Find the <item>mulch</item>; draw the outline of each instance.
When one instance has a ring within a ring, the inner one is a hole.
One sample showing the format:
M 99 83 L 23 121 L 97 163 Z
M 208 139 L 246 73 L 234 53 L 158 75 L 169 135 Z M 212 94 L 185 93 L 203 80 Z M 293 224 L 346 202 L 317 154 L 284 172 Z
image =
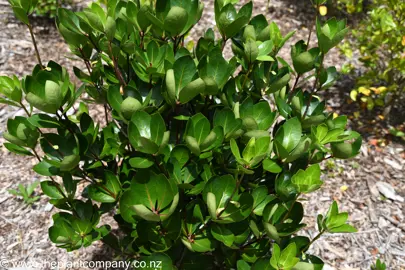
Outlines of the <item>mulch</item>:
M 364 141 L 359 157 L 349 160 L 326 161 L 322 164 L 324 185 L 321 189 L 302 198 L 305 208 L 305 222 L 308 226 L 300 234 L 312 237 L 316 235 L 316 216 L 320 213 L 325 213 L 334 199 L 339 203 L 340 210 L 349 212 L 349 222 L 358 229 L 358 233 L 324 235 L 312 246 L 309 252 L 322 258 L 327 264 L 324 269 L 370 269 L 370 265 L 380 258 L 388 265 L 388 269 L 405 269 L 405 206 L 403 202 L 387 198 L 380 193 L 377 183 L 382 182 L 389 184 L 396 192 L 398 196 L 405 197 L 405 148 L 403 144 L 392 142 L 383 147 Z M 27 157 L 15 156 L 1 146 L 0 151 L 0 245 L 1 257 L 8 261 L 54 262 L 107 260 L 112 258 L 111 251 L 99 241 L 87 248 L 69 253 L 54 246 L 48 238 L 48 229 L 52 224 L 52 214 L 57 212 L 49 203 L 45 195 L 32 206 L 27 206 L 19 199 L 9 194 L 7 190 L 16 188 L 20 183 L 25 185 L 44 178 L 35 174 L 32 170 L 35 160 Z M 15 74 L 20 77 L 29 74 L 36 62 L 28 30 L 14 19 L 8 4 L 5 0 L 0 0 L 0 75 L 10 75 Z M 289 45 L 307 37 L 312 16 L 305 1 L 272 0 L 268 9 L 266 0 L 255 0 L 255 14 L 266 13 L 269 20 L 274 20 L 280 27 L 284 34 L 293 29 L 298 29 L 297 33 L 281 53 L 284 58 L 289 58 Z M 37 19 L 34 28 L 43 62 L 54 60 L 71 70 L 74 66 L 83 67 L 82 63 L 74 59 L 53 25 Z M 214 27 L 215 23 L 212 10 L 213 0 L 205 1 L 206 10 L 201 21 L 190 36 L 200 35 L 209 27 Z M 0 134 L 5 131 L 7 119 L 24 113 L 9 106 L 0 105 Z M 336 49 L 328 56 L 326 64 L 341 67 L 345 60 Z M 340 83 L 329 91 L 332 97 L 347 97 L 351 89 L 344 88 L 345 83 Z M 339 113 L 339 105 L 344 101 L 335 99 L 328 101 L 331 108 Z M 40 188 L 36 188 L 36 194 L 42 195 Z M 316 44 L 313 36 L 310 44 Z M 106 222 L 110 221 L 112 217 L 106 217 Z M 0 138 L 0 146 L 5 140 Z

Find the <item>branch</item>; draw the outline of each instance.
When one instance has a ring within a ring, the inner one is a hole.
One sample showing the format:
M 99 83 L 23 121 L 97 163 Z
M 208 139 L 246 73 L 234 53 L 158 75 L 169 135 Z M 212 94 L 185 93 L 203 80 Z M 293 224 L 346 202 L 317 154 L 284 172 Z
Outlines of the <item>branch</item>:
M 38 63 L 40 65 L 41 69 L 44 69 L 44 65 L 43 67 L 41 59 L 37 46 L 37 45 L 33 31 L 32 26 L 30 23 L 27 25 L 31 36 L 35 51 Z
M 125 86 L 127 85 L 120 70 L 117 62 L 113 54 L 112 45 L 111 41 L 110 43 L 109 41 L 108 45 L 111 56 L 113 63 L 115 72 L 117 77 L 120 82 L 121 86 Z

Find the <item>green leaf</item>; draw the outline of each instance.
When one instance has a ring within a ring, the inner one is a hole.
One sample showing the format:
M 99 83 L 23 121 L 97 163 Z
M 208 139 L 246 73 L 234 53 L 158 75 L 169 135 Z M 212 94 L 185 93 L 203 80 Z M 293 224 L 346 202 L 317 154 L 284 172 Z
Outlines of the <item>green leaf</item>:
M 60 124 L 57 119 L 48 115 L 44 114 L 35 114 L 33 115 L 27 119 L 29 123 L 36 127 L 41 128 L 59 128 L 60 126 Z
M 357 232 L 357 229 L 352 226 L 348 224 L 343 224 L 343 225 L 327 230 L 331 233 L 352 233 Z
M 205 89 L 205 81 L 200 78 L 197 79 L 191 82 L 181 90 L 180 89 L 179 97 L 179 101 L 184 104 L 187 103 L 197 96 L 199 94 L 200 94 L 204 93 Z
M 121 112 L 122 115 L 125 119 L 130 120 L 135 112 L 141 109 L 142 109 L 142 103 L 135 98 L 131 97 L 127 97 L 121 104 L 119 109 L 118 112 Z
M 180 145 L 178 145 L 171 151 L 170 156 L 170 157 L 176 159 L 179 163 L 181 167 L 185 165 L 188 161 L 190 158 L 190 154 L 189 150 L 185 147 Z
M 308 72 L 314 68 L 315 68 L 315 62 L 316 58 L 319 54 L 319 49 L 317 48 L 313 48 L 313 49 L 301 53 L 293 58 L 293 62 L 294 68 L 297 72 L 298 74 L 302 74 Z
M 16 102 L 2 98 L 0 96 L 0 104 L 4 104 L 16 107 L 20 107 L 20 105 Z
M 237 263 L 237 270 L 250 270 L 251 268 L 249 264 L 243 260 L 238 260 Z
M 104 29 L 106 36 L 110 42 L 111 41 L 114 39 L 114 38 L 116 30 L 116 23 L 113 17 L 107 17 Z
M 173 65 L 174 75 L 176 86 L 176 96 L 178 97 L 181 90 L 194 80 L 194 77 L 197 71 L 195 63 L 193 59 L 189 56 L 183 56 L 176 60 L 176 61 Z
M 170 217 L 170 216 L 174 211 L 177 206 L 179 197 L 178 196 L 178 192 L 177 185 L 171 180 L 166 178 L 163 174 L 157 175 L 152 172 L 146 172 L 142 174 L 138 172 L 131 184 L 130 190 L 131 194 L 136 194 L 129 202 L 136 214 L 149 221 L 163 221 Z
M 20 146 L 10 143 L 4 143 L 3 145 L 11 152 L 12 152 L 19 155 L 34 156 L 31 152 Z
M 133 168 L 144 169 L 151 167 L 154 163 L 155 162 L 148 158 L 134 157 L 136 158 L 131 158 L 129 161 L 130 164 Z
M 252 195 L 247 192 L 245 192 L 238 196 L 234 195 L 227 206 L 222 213 L 220 217 L 220 219 L 216 220 L 216 222 L 221 223 L 233 223 L 241 221 L 245 219 L 251 214 L 253 207 L 253 205 L 254 201 Z M 220 209 L 217 209 L 217 213 L 218 211 Z M 235 199 L 238 197 L 238 200 Z
M 111 203 L 116 201 L 119 193 L 121 190 L 121 184 L 119 180 L 115 174 L 109 171 L 105 171 L 105 179 L 103 183 L 92 184 L 88 188 L 89 197 L 96 201 L 104 203 Z
M 298 118 L 294 117 L 286 121 L 277 131 L 275 136 L 275 140 L 288 152 L 290 152 L 297 146 L 301 139 L 302 134 L 302 130 L 300 120 L 299 122 Z
M 224 129 L 225 139 L 230 139 L 233 137 L 238 136 L 236 132 L 242 128 L 242 120 L 240 119 L 235 118 L 235 115 L 232 110 L 228 109 L 224 109 L 220 111 L 218 110 L 216 111 L 214 117 L 214 125 L 215 127 L 220 126 Z
M 73 12 L 67 9 L 63 8 L 59 8 L 57 11 L 57 16 L 59 20 L 60 23 L 69 30 L 77 34 L 81 34 L 82 32 L 80 25 L 80 21 L 78 16 Z
M 253 206 L 253 211 L 256 215 L 261 216 L 263 212 L 264 207 L 271 201 L 276 197 L 268 194 L 268 188 L 264 186 L 260 186 L 253 190 L 252 195 L 254 201 Z
M 85 10 L 84 13 L 87 18 L 88 21 L 91 27 L 100 32 L 104 32 L 104 26 L 102 20 L 103 19 L 99 17 L 99 15 L 89 10 Z
M 91 222 L 90 222 L 86 220 L 74 219 L 71 224 L 73 229 L 81 234 L 81 235 L 85 235 L 89 233 L 93 230 Z
M 175 74 L 173 69 L 169 69 L 166 73 L 166 79 L 167 99 L 169 100 L 167 100 L 169 104 L 173 104 L 177 99 L 178 95 L 177 85 L 176 83 Z
M 223 129 L 220 127 L 215 127 L 208 135 L 202 143 L 201 146 L 202 151 L 209 151 L 216 148 L 222 144 L 224 138 Z
M 358 154 L 361 147 L 362 142 L 362 138 L 360 136 L 352 143 L 347 143 L 343 142 L 335 143 L 331 143 L 331 148 L 333 155 L 335 158 L 346 159 L 353 157 Z
M 346 222 L 348 218 L 348 213 L 346 212 L 339 213 L 338 206 L 336 202 L 335 200 L 330 207 L 325 217 L 325 220 L 321 221 L 322 217 L 322 215 L 318 216 L 318 227 L 320 223 L 321 224 L 325 224 L 326 230 L 332 233 L 345 233 L 356 232 L 357 230 L 352 226 L 348 224 L 346 224 Z
M 253 264 L 251 269 L 254 270 L 274 270 L 274 269 L 271 265 L 268 257 L 263 257 L 265 258 L 260 258 Z
M 255 149 L 256 144 L 256 140 L 255 138 L 251 138 L 244 149 L 242 153 L 242 156 L 245 161 L 250 162 L 252 158 L 256 156 L 256 147 Z
M 232 153 L 235 157 L 235 158 L 241 160 L 239 159 L 243 159 L 242 158 L 240 154 L 239 148 L 235 140 L 236 139 L 231 139 L 230 141 L 230 145 Z
M 208 182 L 205 186 L 203 194 L 204 199 L 207 203 L 207 194 L 210 193 L 214 194 L 216 199 L 216 209 L 221 208 L 223 208 L 227 200 L 229 199 L 236 187 L 236 180 L 230 175 L 224 175 L 219 177 L 215 177 L 208 181 Z
M 259 50 L 255 40 L 250 39 L 245 43 L 244 47 L 245 51 L 245 56 L 247 60 L 249 63 L 253 63 L 257 58 L 259 54 Z
M 250 117 L 254 119 L 256 124 L 257 124 L 257 129 L 262 130 L 268 130 L 274 122 L 276 113 L 271 111 L 271 109 L 268 102 L 264 101 L 259 102 L 255 104 L 254 105 L 252 99 L 247 99 L 247 100 L 243 102 L 240 108 L 240 117 L 245 120 L 246 118 Z
M 291 76 L 290 77 L 289 71 L 287 67 L 284 67 L 279 70 L 276 76 L 272 76 L 270 79 L 269 86 L 267 89 L 267 92 L 270 93 L 274 93 L 278 91 L 287 85 L 290 80 Z
M 199 146 L 200 145 L 201 145 L 208 136 L 210 133 L 210 123 L 208 119 L 202 114 L 198 113 L 189 119 L 186 128 L 186 135 L 195 138 Z
M 186 144 L 189 149 L 194 155 L 198 156 L 202 153 L 201 152 L 200 148 L 196 139 L 190 136 L 186 136 L 185 139 Z
M 74 170 L 78 165 L 80 161 L 80 156 L 75 154 L 71 155 L 65 156 L 60 164 L 60 169 L 62 172 L 66 172 Z
M 305 256 L 306 258 L 300 262 L 299 262 L 291 269 L 294 270 L 322 270 L 324 265 L 323 261 L 317 257 L 312 255 L 305 254 Z
M 57 175 L 58 171 L 58 169 L 51 164 L 49 163 L 44 159 L 36 165 L 34 166 L 33 170 L 40 175 L 46 176 L 50 176 Z
M 307 168 L 305 171 L 301 169 L 293 176 L 291 180 L 298 192 L 303 193 L 309 193 L 314 191 L 320 188 L 323 183 L 320 179 L 321 169 L 320 171 L 320 166 L 318 163 Z
M 263 169 L 272 173 L 279 173 L 283 170 L 282 169 L 274 160 L 269 159 L 265 159 L 263 162 Z
M 123 101 L 122 95 L 121 95 L 119 87 L 115 86 L 110 86 L 107 92 L 107 96 L 108 102 L 111 106 L 112 108 L 118 112 L 120 112 L 121 108 L 121 105 Z
M 207 195 L 207 206 L 209 213 L 211 217 L 211 218 L 215 219 L 216 217 L 216 213 L 217 207 L 216 198 L 214 194 L 210 192 L 208 192 Z
M 279 265 L 278 264 L 280 259 L 281 253 L 279 245 L 275 243 L 276 244 L 273 244 L 272 256 L 270 260 L 270 262 L 271 266 L 275 269 L 279 269 Z
M 62 192 L 62 187 L 58 184 L 54 182 L 50 181 L 44 181 L 42 182 L 41 183 L 41 188 L 44 193 L 48 196 L 53 199 L 61 199 L 65 198 Z
M 133 113 L 128 129 L 128 134 L 130 143 L 139 151 L 143 153 L 150 154 L 154 154 L 158 152 L 160 146 L 164 145 L 167 138 L 166 127 L 165 123 L 161 115 L 157 113 L 150 115 L 143 111 L 137 111 Z
M 269 238 L 275 240 L 276 242 L 280 242 L 280 237 L 277 231 L 277 228 L 273 225 L 269 223 L 265 222 L 264 221 L 263 225 L 267 235 L 268 235 Z
M 15 7 L 12 7 L 14 13 L 17 18 L 18 19 L 25 24 L 28 25 L 30 24 L 29 21 L 26 11 L 23 8 L 14 6 Z
M 221 242 L 225 245 L 229 247 L 232 245 L 235 239 L 235 237 L 233 233 L 223 225 L 215 224 L 213 224 L 211 228 L 211 233 L 213 237 L 217 240 Z
M 284 269 L 290 269 L 294 266 L 299 262 L 299 258 L 296 258 L 296 254 L 297 252 L 295 243 L 290 243 L 281 253 L 281 255 L 278 262 L 278 265 Z
M 325 54 L 332 48 L 336 46 L 343 40 L 345 36 L 348 31 L 345 20 L 338 21 L 334 17 L 325 22 L 326 23 L 322 26 L 318 18 L 317 19 L 316 24 L 316 28 L 318 40 L 319 47 L 324 54 Z
M 328 88 L 332 86 L 338 78 L 338 73 L 335 67 L 330 67 L 326 69 L 322 69 L 320 76 L 320 81 L 322 91 L 323 90 Z
M 176 36 L 180 34 L 184 29 L 187 23 L 188 19 L 188 14 L 186 10 L 184 8 L 176 6 L 173 6 L 169 11 L 164 21 L 164 29 L 168 32 L 172 34 L 172 36 Z
M 216 242 L 210 237 L 205 233 L 204 233 L 200 235 L 197 235 L 195 240 L 190 243 L 188 239 L 184 238 L 181 239 L 184 245 L 190 249 L 191 251 L 196 252 L 202 253 L 211 251 L 215 249 L 215 246 Z

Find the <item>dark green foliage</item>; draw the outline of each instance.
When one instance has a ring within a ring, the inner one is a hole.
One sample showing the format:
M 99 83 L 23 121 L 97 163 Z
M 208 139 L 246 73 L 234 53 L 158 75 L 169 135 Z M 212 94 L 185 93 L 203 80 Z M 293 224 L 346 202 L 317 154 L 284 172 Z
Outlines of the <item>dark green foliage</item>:
M 351 158 L 359 152 L 361 139 L 357 132 L 346 130 L 347 118 L 326 112 L 325 105 L 315 94 L 331 85 L 336 80 L 336 68 L 323 66 L 324 55 L 341 41 L 346 30 L 344 22 L 333 19 L 326 22 L 317 21 L 318 48 L 300 41 L 292 47 L 292 68 L 277 54 L 294 32 L 283 36 L 278 26 L 261 15 L 251 18 L 252 2 L 235 11 L 234 1 L 215 1 L 216 20 L 222 38 L 217 40 L 212 29 L 208 30 L 191 52 L 184 44 L 184 37 L 201 17 L 203 6 L 199 1 L 158 0 L 155 4 L 140 5 L 138 1 L 108 1 L 106 10 L 94 3 L 82 12 L 75 13 L 65 9 L 58 9 L 57 26 L 74 54 L 85 62 L 87 70 L 73 69 L 82 84 L 78 89 L 71 83 L 65 69 L 54 62 L 37 66 L 32 74 L 21 79 L 2 77 L 0 83 L 1 102 L 24 108 L 29 116 L 8 120 L 7 148 L 19 154 L 35 155 L 40 162 L 33 169 L 50 180 L 40 183 L 43 191 L 57 208 L 64 210 L 53 216 L 54 224 L 49 230 L 50 240 L 71 252 L 101 239 L 125 259 L 162 260 L 164 269 L 321 269 L 323 264 L 320 259 L 306 253 L 311 244 L 324 233 L 356 231 L 347 222 L 347 213 L 339 213 L 335 201 L 327 214 L 318 216 L 319 234 L 312 240 L 296 234 L 307 225 L 303 223 L 304 208 L 299 199 L 301 194 L 312 192 L 322 187 L 320 161 L 331 158 Z M 88 102 L 104 106 L 106 119 L 102 124 L 89 117 Z M 100 224 L 100 216 L 113 212 L 121 230 L 120 234 L 112 233 L 109 224 Z M 306 89 L 298 88 L 300 76 L 315 76 L 314 87 Z M 231 42 L 234 55 L 227 61 L 222 52 L 227 42 Z M 83 182 L 85 187 L 81 198 L 77 192 L 77 185 Z M 37 142 L 45 154 L 41 158 L 36 151 Z

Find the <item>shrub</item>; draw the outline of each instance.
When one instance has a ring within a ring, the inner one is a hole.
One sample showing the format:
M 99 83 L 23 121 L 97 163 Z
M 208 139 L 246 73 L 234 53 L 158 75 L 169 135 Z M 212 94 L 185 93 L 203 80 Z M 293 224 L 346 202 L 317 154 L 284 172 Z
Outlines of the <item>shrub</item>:
M 22 6 L 27 5 L 24 7 L 31 7 L 29 12 L 26 13 L 29 14 L 34 14 L 38 16 L 44 17 L 53 18 L 56 16 L 57 9 L 60 7 L 68 4 L 71 3 L 71 0 L 34 0 L 31 2 L 27 1 L 15 0 L 9 0 L 10 4 L 15 7 L 18 6 Z
M 53 18 L 56 16 L 56 12 L 59 6 L 59 1 L 57 0 L 39 0 L 38 3 L 35 13 L 40 16 L 44 16 L 48 17 Z
M 400 0 L 376 0 L 373 4 L 372 8 L 369 14 L 352 33 L 355 46 L 351 43 L 343 47 L 342 50 L 350 58 L 353 53 L 352 48 L 354 47 L 358 49 L 360 53 L 360 60 L 363 65 L 364 69 L 361 75 L 356 77 L 356 87 L 352 90 L 350 95 L 353 100 L 359 102 L 364 109 L 372 110 L 376 107 L 386 108 L 386 107 L 398 105 L 404 93 L 405 85 L 405 57 L 404 53 L 405 39 L 405 18 L 403 15 L 405 12 L 405 2 Z
M 364 9 L 364 5 L 366 1 L 360 0 L 337 0 L 336 3 L 338 8 L 348 13 L 349 14 L 359 13 L 363 11 Z
M 73 69 L 82 84 L 77 90 L 66 70 L 54 61 L 43 67 L 38 54 L 39 63 L 31 74 L 20 80 L 15 77 L 1 77 L 2 103 L 24 108 L 28 116 L 9 119 L 5 147 L 18 154 L 37 156 L 39 163 L 33 168 L 37 173 L 50 179 L 41 183 L 42 190 L 61 211 L 54 215 L 48 236 L 58 247 L 73 251 L 100 239 L 126 259 L 163 261 L 164 269 L 217 269 L 221 268 L 256 269 L 303 269 L 307 267 L 323 268 L 321 259 L 306 253 L 312 243 L 324 233 L 353 232 L 354 228 L 347 224 L 348 213 L 339 213 L 337 203 L 333 202 L 328 212 L 317 217 L 319 233 L 312 239 L 297 234 L 306 226 L 303 222 L 304 208 L 299 199 L 301 195 L 313 192 L 322 186 L 320 162 L 332 158 L 351 158 L 358 153 L 362 141 L 358 133 L 346 130 L 347 118 L 325 111 L 325 103 L 315 95 L 330 86 L 336 78 L 336 68 L 323 65 L 324 56 L 342 40 L 347 30 L 344 21 L 331 20 L 315 23 L 320 47 L 311 47 L 303 41 L 297 42 L 291 49 L 292 67 L 277 54 L 294 32 L 283 36 L 278 26 L 261 15 L 252 18 L 252 2 L 247 3 L 238 12 L 231 2 L 215 1 L 215 17 L 221 38 L 216 40 L 214 30 L 208 29 L 191 52 L 185 46 L 185 36 L 201 17 L 204 5 L 197 0 L 189 1 L 162 0 L 141 5 L 136 1 L 110 1 L 105 11 L 95 2 L 82 12 L 75 13 L 65 9 L 58 9 L 57 27 L 75 55 L 84 60 L 87 70 Z M 101 104 L 105 111 L 105 120 L 98 123 L 89 114 L 87 103 Z M 110 224 L 100 224 L 101 216 L 112 212 L 121 232 L 112 232 Z M 304 90 L 298 86 L 301 78 L 315 76 L 313 88 Z M 30 25 L 23 5 L 13 7 L 16 14 L 25 24 Z M 234 55 L 229 60 L 225 60 L 222 49 L 231 42 Z M 38 152 L 37 141 L 43 153 Z

